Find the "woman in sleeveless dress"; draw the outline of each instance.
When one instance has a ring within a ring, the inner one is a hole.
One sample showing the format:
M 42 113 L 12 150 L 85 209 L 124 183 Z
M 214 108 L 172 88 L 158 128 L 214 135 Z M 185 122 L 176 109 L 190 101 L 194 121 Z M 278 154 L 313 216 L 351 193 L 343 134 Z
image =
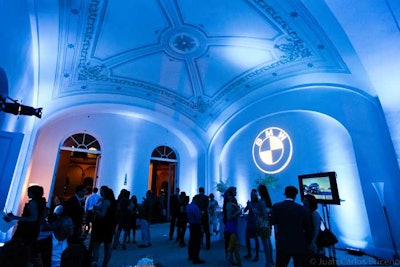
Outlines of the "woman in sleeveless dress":
M 25 204 L 23 211 L 21 216 L 17 216 L 12 214 L 13 213 L 8 213 L 4 219 L 9 221 L 13 220 L 17 220 L 18 222 L 15 233 L 13 234 L 12 239 L 14 240 L 18 239 L 23 241 L 25 245 L 31 245 L 35 241 L 36 241 L 39 235 L 41 222 L 45 212 L 46 206 L 46 202 L 43 196 L 43 187 L 37 185 L 33 185 L 28 188 L 28 196 L 30 200 Z
M 258 190 L 260 197 L 259 205 L 258 209 L 258 223 L 257 230 L 264 248 L 264 252 L 266 260 L 265 267 L 271 267 L 274 265 L 272 249 L 272 245 L 270 237 L 271 233 L 271 227 L 269 224 L 269 216 L 272 206 L 272 202 L 268 190 L 266 186 L 260 183 Z
M 99 248 L 101 243 L 105 244 L 104 245 L 104 257 L 102 267 L 107 267 L 108 263 L 111 258 L 112 252 L 112 242 L 114 234 L 116 227 L 116 202 L 114 194 L 112 190 L 106 186 L 102 186 L 100 189 L 101 198 L 99 204 L 94 211 L 94 219 L 92 229 L 91 237 L 91 241 L 93 245 L 93 261 L 97 263 L 99 258 Z

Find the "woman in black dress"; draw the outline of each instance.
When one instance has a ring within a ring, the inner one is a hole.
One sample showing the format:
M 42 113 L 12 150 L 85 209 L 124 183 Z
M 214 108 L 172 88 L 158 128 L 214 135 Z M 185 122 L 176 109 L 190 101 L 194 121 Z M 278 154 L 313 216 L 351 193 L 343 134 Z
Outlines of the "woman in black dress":
M 18 239 L 23 241 L 25 245 L 31 245 L 38 238 L 40 231 L 40 227 L 42 219 L 45 213 L 46 206 L 46 202 L 43 196 L 43 187 L 37 185 L 33 185 L 28 188 L 28 196 L 30 200 L 25 204 L 23 211 L 21 216 L 17 216 L 9 212 L 4 219 L 8 221 L 17 220 L 18 222 L 16 230 L 12 238 L 14 240 Z
M 136 195 L 132 195 L 130 199 L 130 205 L 129 207 L 131 219 L 130 217 L 130 226 L 128 232 L 127 243 L 129 243 L 131 242 L 130 233 L 132 230 L 132 243 L 136 243 L 136 236 L 137 220 L 139 207 L 137 197 Z
M 107 266 L 112 254 L 112 242 L 114 234 L 116 227 L 116 202 L 114 194 L 112 190 L 106 186 L 101 186 L 100 191 L 101 199 L 99 200 L 99 204 L 94 210 L 94 218 L 91 235 L 91 242 L 93 245 L 93 261 L 97 262 L 99 258 L 99 248 L 101 243 L 104 243 L 104 257 L 102 267 L 106 267 Z

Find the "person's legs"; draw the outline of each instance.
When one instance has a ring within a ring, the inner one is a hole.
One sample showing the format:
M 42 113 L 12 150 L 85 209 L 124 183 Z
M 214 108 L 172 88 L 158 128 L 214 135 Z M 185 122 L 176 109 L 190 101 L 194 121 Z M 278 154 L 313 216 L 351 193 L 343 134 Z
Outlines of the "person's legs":
M 232 234 L 231 237 L 231 243 L 230 247 L 232 246 L 233 253 L 237 264 L 240 267 L 242 267 L 241 257 L 240 255 L 239 246 L 239 242 L 237 236 L 234 234 Z
M 169 232 L 169 239 L 172 240 L 175 229 L 176 224 L 177 220 L 177 216 L 174 214 L 172 214 L 171 217 Z M 177 235 L 178 237 L 178 232 Z
M 194 258 L 194 230 L 192 224 L 190 224 L 189 229 L 189 233 L 188 250 L 188 260 L 193 260 Z
M 109 243 L 104 243 L 104 255 L 102 267 L 107 267 L 108 264 L 111 258 L 112 253 L 112 249 L 111 242 Z
M 148 245 L 147 240 L 147 232 L 146 227 L 147 229 L 147 224 L 146 220 L 142 219 L 140 219 L 140 222 L 141 238 L 142 245 Z
M 147 231 L 147 239 L 148 245 L 151 245 L 151 233 L 150 229 L 151 223 L 149 222 L 147 222 L 147 229 L 146 227 Z
M 305 255 L 300 254 L 298 255 L 293 255 L 293 262 L 294 267 L 303 267 L 304 265 L 305 259 Z
M 132 220 L 131 230 L 132 232 L 132 243 L 136 243 L 136 234 L 137 222 L 137 218 L 135 215 Z M 130 235 L 129 233 L 129 237 L 130 239 Z
M 267 238 L 268 250 L 268 257 L 270 260 L 271 265 L 273 266 L 275 263 L 274 264 L 273 253 L 273 249 L 271 239 L 270 237 Z
M 94 262 L 98 262 L 99 256 L 99 251 L 100 243 L 95 241 L 91 242 L 92 244 L 92 259 Z
M 213 223 L 214 232 L 217 234 L 219 233 L 219 218 L 216 216 L 214 216 Z
M 292 256 L 279 251 L 279 249 L 277 249 L 276 252 L 276 267 L 287 267 L 291 257 Z M 264 241 L 263 242 L 264 244 Z M 264 249 L 265 251 L 265 248 Z
M 228 249 L 230 240 L 230 236 L 231 234 L 225 231 L 224 234 L 224 242 L 225 252 L 225 256 L 229 255 L 228 254 Z
M 195 224 L 193 226 L 193 242 L 192 240 L 193 246 L 193 263 L 199 263 L 203 262 L 204 263 L 200 258 L 199 253 L 200 255 L 200 251 L 202 239 L 201 225 Z M 191 229 L 191 234 L 192 232 L 192 227 Z
M 255 246 L 256 254 L 254 259 L 253 260 L 254 262 L 259 260 L 259 240 L 257 236 L 255 237 L 254 238 L 255 242 Z
M 210 248 L 210 235 L 209 220 L 208 216 L 205 216 L 204 220 L 203 218 L 203 222 L 202 224 L 204 225 L 202 225 L 206 240 L 206 249 L 209 250 Z
M 272 244 L 269 237 L 267 238 L 262 238 L 261 241 L 263 246 L 266 262 L 265 266 L 268 267 L 270 267 L 274 265 L 273 257 L 272 252 Z M 290 260 L 290 255 L 289 258 Z M 277 257 L 278 259 L 278 256 Z
M 123 239 L 122 246 L 123 250 L 126 250 L 126 246 L 127 240 L 129 233 L 129 228 L 127 228 L 123 230 Z
M 184 239 L 187 227 L 187 218 L 183 217 L 181 222 L 182 224 L 180 228 L 179 239 L 180 245 L 184 245 L 185 244 L 185 240 Z
M 148 247 L 150 244 L 150 224 L 147 220 L 143 219 L 141 219 L 140 222 L 141 231 L 142 235 L 142 245 L 141 243 L 140 247 Z
M 113 241 L 113 248 L 116 249 L 119 243 L 120 236 L 121 230 L 120 224 L 119 226 L 118 224 L 115 230 Z
M 251 259 L 252 255 L 251 250 L 251 241 L 249 236 L 246 232 L 246 241 L 247 255 L 244 256 L 245 259 Z

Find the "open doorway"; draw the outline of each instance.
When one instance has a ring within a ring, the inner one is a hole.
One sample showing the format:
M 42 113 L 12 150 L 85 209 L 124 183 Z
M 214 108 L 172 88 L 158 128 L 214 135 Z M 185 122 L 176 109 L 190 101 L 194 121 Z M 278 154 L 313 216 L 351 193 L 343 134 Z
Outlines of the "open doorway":
M 155 149 L 152 154 L 150 165 L 149 180 L 148 189 L 152 190 L 158 198 L 160 205 L 160 209 L 161 210 L 157 211 L 160 221 L 166 221 L 170 219 L 170 196 L 174 193 L 175 189 L 178 185 L 176 174 L 177 170 L 177 161 L 175 152 L 171 148 L 164 146 L 160 146 Z
M 98 166 L 101 155 L 100 146 L 97 140 L 92 136 L 84 133 L 80 133 L 71 136 L 65 140 L 63 144 L 60 148 L 57 164 L 55 170 L 55 178 L 53 182 L 50 209 L 54 208 L 54 205 L 61 204 L 75 194 L 75 186 L 83 184 L 87 186 L 88 193 L 91 193 L 92 189 L 96 184 Z

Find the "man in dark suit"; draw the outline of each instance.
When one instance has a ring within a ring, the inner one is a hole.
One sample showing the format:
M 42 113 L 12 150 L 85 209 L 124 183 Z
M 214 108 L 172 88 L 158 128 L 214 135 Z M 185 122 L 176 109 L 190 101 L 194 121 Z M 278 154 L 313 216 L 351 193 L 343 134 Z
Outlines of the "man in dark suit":
M 82 232 L 82 228 L 84 212 L 84 196 L 86 195 L 87 191 L 87 190 L 86 186 L 82 185 L 78 185 L 75 189 L 75 195 L 66 201 L 64 208 L 64 215 L 70 216 L 71 217 L 74 224 L 74 230 L 72 238 L 78 240 L 79 240 Z
M 302 267 L 306 258 L 309 237 L 311 230 L 310 222 L 304 207 L 294 201 L 299 190 L 293 186 L 287 186 L 285 189 L 286 200 L 275 204 L 272 208 L 270 222 L 275 227 L 276 235 L 276 267 L 287 267 L 290 259 L 293 258 L 295 267 Z
M 199 187 L 198 194 L 194 196 L 193 201 L 195 201 L 199 208 L 201 212 L 202 216 L 202 229 L 204 234 L 206 238 L 206 249 L 209 250 L 210 248 L 210 235 L 209 218 L 208 209 L 209 203 L 209 199 L 207 195 L 206 196 L 205 191 L 203 187 Z
M 88 266 L 90 262 L 90 259 L 87 251 L 83 244 L 77 244 L 69 242 L 68 239 L 73 233 L 74 225 L 70 216 L 63 216 L 55 221 L 53 225 L 53 233 L 46 237 L 35 242 L 33 246 L 33 260 L 34 266 L 52 267 L 65 266 Z

